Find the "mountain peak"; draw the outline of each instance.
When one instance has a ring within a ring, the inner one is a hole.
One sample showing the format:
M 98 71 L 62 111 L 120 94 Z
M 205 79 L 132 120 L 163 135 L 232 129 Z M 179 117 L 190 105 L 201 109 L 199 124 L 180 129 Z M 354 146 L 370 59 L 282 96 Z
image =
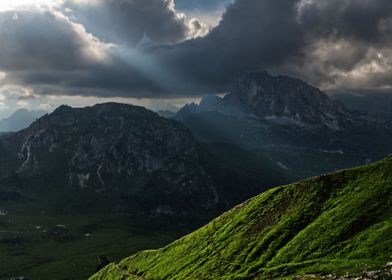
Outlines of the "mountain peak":
M 11 115 L 13 115 L 21 113 L 26 113 L 30 111 L 25 108 L 21 108 L 17 110 Z
M 301 80 L 284 76 L 273 76 L 263 70 L 262 72 L 246 72 L 242 73 L 236 78 L 231 91 L 218 106 L 218 111 L 233 114 L 251 115 L 282 123 L 291 123 L 304 126 L 313 125 L 325 125 L 331 128 L 338 128 L 340 122 L 351 118 L 351 113 L 340 103 L 330 100 L 325 93 Z
M 182 109 L 177 112 L 176 116 L 180 119 L 196 113 L 198 113 L 206 111 L 211 111 L 215 110 L 216 106 L 222 101 L 222 98 L 218 96 L 214 95 L 206 95 L 202 97 L 201 101 L 197 104 L 193 102 L 185 105 Z
M 71 106 L 66 105 L 62 105 L 60 106 L 53 111 L 54 115 L 55 114 L 61 113 L 68 112 L 73 109 Z

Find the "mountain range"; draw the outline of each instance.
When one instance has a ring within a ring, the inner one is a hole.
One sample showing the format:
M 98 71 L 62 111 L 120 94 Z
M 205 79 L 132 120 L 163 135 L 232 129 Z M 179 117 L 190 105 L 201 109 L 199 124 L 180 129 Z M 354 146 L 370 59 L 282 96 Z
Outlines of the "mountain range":
M 0 199 L 18 198 L 22 203 L 35 201 L 42 208 L 63 212 L 104 211 L 154 216 L 184 217 L 197 215 L 205 220 L 272 186 L 292 182 L 296 180 L 374 161 L 391 153 L 392 128 L 389 121 L 348 110 L 341 102 L 332 100 L 324 93 L 300 80 L 282 76 L 273 76 L 265 72 L 244 72 L 234 82 L 231 92 L 224 97 L 207 96 L 198 104 L 189 104 L 179 111 L 174 119 L 169 116 L 163 117 L 141 107 L 116 103 L 107 103 L 84 108 L 73 108 L 64 105 L 37 120 L 27 128 L 16 133 L 0 136 Z
M 138 251 L 164 245 L 200 226 L 233 206 L 261 193 L 266 192 L 235 208 L 200 230 L 161 251 L 141 253 L 122 263 L 110 266 L 95 279 L 117 279 L 125 276 L 152 279 L 204 279 L 211 275 L 217 278 L 251 278 L 255 275 L 261 279 L 282 275 L 301 274 L 301 268 L 319 273 L 338 273 L 358 264 L 360 252 L 364 252 L 365 263 L 370 269 L 382 267 L 390 256 L 382 251 L 374 263 L 370 260 L 374 254 L 367 244 L 360 248 L 354 237 L 377 244 L 377 252 L 391 242 L 380 238 L 389 232 L 390 158 L 370 166 L 323 176 L 268 191 L 272 187 L 337 170 L 373 162 L 391 153 L 392 126 L 389 120 L 348 109 L 341 102 L 332 100 L 321 91 L 300 80 L 282 76 L 273 76 L 265 72 L 244 72 L 234 81 L 232 89 L 226 96 L 205 96 L 199 104 L 188 104 L 174 116 L 167 112 L 154 113 L 142 107 L 116 103 L 106 103 L 83 108 L 74 108 L 64 105 L 36 120 L 28 127 L 17 132 L 0 135 L 0 224 L 6 229 L 4 239 L 0 239 L 0 259 L 18 247 L 23 258 L 5 258 L 0 267 L 0 278 L 14 276 L 15 262 L 25 275 L 44 280 L 53 279 L 53 274 L 67 266 L 63 279 L 84 279 L 93 273 L 94 264 L 89 257 L 101 256 L 99 268 L 108 262 L 107 254 L 114 260 Z M 332 246 L 324 235 L 312 227 L 313 223 L 329 225 L 323 229 L 328 236 L 336 236 L 336 247 Z M 328 269 L 352 253 L 357 262 L 342 263 L 341 269 Z M 48 246 L 60 248 L 57 257 Z M 321 236 L 317 241 L 311 230 Z M 328 217 L 337 222 L 334 227 Z
M 230 153 L 236 161 L 241 153 L 239 149 L 222 146 L 213 152 L 220 151 L 220 156 L 225 155 L 225 159 L 220 159 L 213 154 L 212 147 L 195 141 L 190 131 L 183 125 L 177 121 L 164 118 L 141 107 L 114 103 L 107 103 L 84 108 L 73 108 L 66 106 L 61 106 L 52 113 L 37 120 L 28 128 L 0 139 L 0 172 L 3 182 L 0 187 L 3 193 L 13 193 L 13 197 L 22 197 L 26 201 L 36 200 L 40 207 L 60 211 L 105 211 L 131 213 L 152 216 L 189 216 L 194 215 L 209 216 L 255 194 L 284 179 L 280 172 L 260 165 L 253 172 L 231 166 Z M 252 160 L 245 155 L 239 157 L 248 162 Z M 226 153 L 227 148 L 232 150 Z
M 349 110 L 342 102 L 330 98 L 320 90 L 300 80 L 283 76 L 273 76 L 265 72 L 244 72 L 234 82 L 231 90 L 225 97 L 209 96 L 203 98 L 200 104 L 188 104 L 177 113 L 176 119 L 184 123 L 194 134 L 197 139 L 206 142 L 229 142 L 255 154 L 260 154 L 270 159 L 274 165 L 281 168 L 288 176 L 294 180 L 332 171 L 351 166 L 356 166 L 380 159 L 392 152 L 391 147 L 388 143 L 392 137 L 392 126 L 389 120 L 374 116 Z
M 261 120 L 280 125 L 287 126 L 295 126 L 299 128 L 310 130 L 319 129 L 341 130 L 347 128 L 351 125 L 374 125 L 390 128 L 391 124 L 388 120 L 376 117 L 371 114 L 360 113 L 355 110 L 348 109 L 340 99 L 336 98 L 332 99 L 325 93 L 301 80 L 285 76 L 273 76 L 265 72 L 245 72 L 239 75 L 233 83 L 231 91 L 222 98 L 218 96 L 210 95 L 203 97 L 199 104 L 191 103 L 182 108 L 177 114 L 177 118 L 181 119 L 189 115 L 202 112 L 218 112 L 225 115 L 257 120 Z

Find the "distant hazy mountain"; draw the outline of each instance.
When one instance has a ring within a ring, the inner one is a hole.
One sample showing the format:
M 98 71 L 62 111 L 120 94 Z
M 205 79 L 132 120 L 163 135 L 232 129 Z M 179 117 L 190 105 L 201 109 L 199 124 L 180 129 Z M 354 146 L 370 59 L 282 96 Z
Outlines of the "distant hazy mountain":
M 362 93 L 354 94 L 346 93 L 334 94 L 330 97 L 334 99 L 340 100 L 344 103 L 347 108 L 357 111 L 366 113 L 372 115 L 386 117 L 392 119 L 392 93 L 368 92 L 370 93 Z
M 262 280 L 279 279 L 339 279 L 343 280 L 358 279 L 392 279 L 391 249 L 392 239 L 392 157 L 371 165 L 313 178 L 294 184 L 273 189 L 257 196 L 237 206 L 198 230 L 178 240 L 162 249 L 140 252 L 120 262 L 111 264 L 89 279 L 91 280 L 128 279 L 258 279 Z
M 392 148 L 389 143 L 392 138 L 392 127 L 391 122 L 385 119 L 349 110 L 341 101 L 331 99 L 324 93 L 300 80 L 282 76 L 272 76 L 265 72 L 247 72 L 242 74 L 234 81 L 232 89 L 223 99 L 217 97 L 214 102 L 207 102 L 208 106 L 203 105 L 203 101 L 199 104 L 189 104 L 178 112 L 176 118 L 188 126 L 199 140 L 206 142 L 225 142 L 237 145 L 255 154 L 260 154 L 268 158 L 284 171 L 298 179 L 368 162 L 381 158 L 392 152 Z
M 161 117 L 170 118 L 168 119 L 173 118 L 176 116 L 176 115 L 177 114 L 171 111 L 165 110 L 159 110 L 161 111 L 157 111 L 157 114 L 161 116 Z
M 47 112 L 41 110 L 35 111 L 29 111 L 25 109 L 19 109 L 10 116 L 10 117 L 0 120 L 0 132 L 15 132 L 20 130 L 26 128 L 37 119 L 41 117 L 47 113 Z
M 215 110 L 216 106 L 223 100 L 219 96 L 211 95 L 205 95 L 201 100 L 199 104 L 194 103 L 188 104 L 187 104 L 181 109 L 177 112 L 177 118 L 183 118 L 192 114 L 198 113 L 206 111 L 211 111 Z

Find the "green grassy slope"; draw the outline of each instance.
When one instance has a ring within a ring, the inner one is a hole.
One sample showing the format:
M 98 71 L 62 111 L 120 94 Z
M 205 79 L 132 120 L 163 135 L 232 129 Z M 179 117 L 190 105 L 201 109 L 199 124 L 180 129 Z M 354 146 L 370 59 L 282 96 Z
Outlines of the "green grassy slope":
M 276 279 L 285 277 L 312 273 L 320 275 L 353 273 L 379 268 L 392 260 L 392 156 L 384 160 L 371 165 L 313 178 L 294 184 L 273 189 L 253 198 L 229 211 L 202 228 L 160 250 L 140 252 L 116 264 L 111 264 L 90 279 L 93 280 L 130 279 Z

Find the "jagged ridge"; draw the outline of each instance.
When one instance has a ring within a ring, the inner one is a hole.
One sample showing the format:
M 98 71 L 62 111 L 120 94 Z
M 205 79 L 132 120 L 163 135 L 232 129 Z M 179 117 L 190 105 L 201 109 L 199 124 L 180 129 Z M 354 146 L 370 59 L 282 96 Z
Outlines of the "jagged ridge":
M 318 89 L 309 85 L 301 80 L 283 76 L 273 76 L 265 72 L 244 72 L 236 78 L 233 84 L 231 92 L 217 105 L 216 110 L 220 112 L 241 114 L 246 115 L 253 115 L 261 118 L 304 126 L 320 126 L 324 125 L 330 128 L 337 129 L 342 122 L 352 120 L 352 115 L 344 106 L 341 102 L 332 100 L 325 94 Z

